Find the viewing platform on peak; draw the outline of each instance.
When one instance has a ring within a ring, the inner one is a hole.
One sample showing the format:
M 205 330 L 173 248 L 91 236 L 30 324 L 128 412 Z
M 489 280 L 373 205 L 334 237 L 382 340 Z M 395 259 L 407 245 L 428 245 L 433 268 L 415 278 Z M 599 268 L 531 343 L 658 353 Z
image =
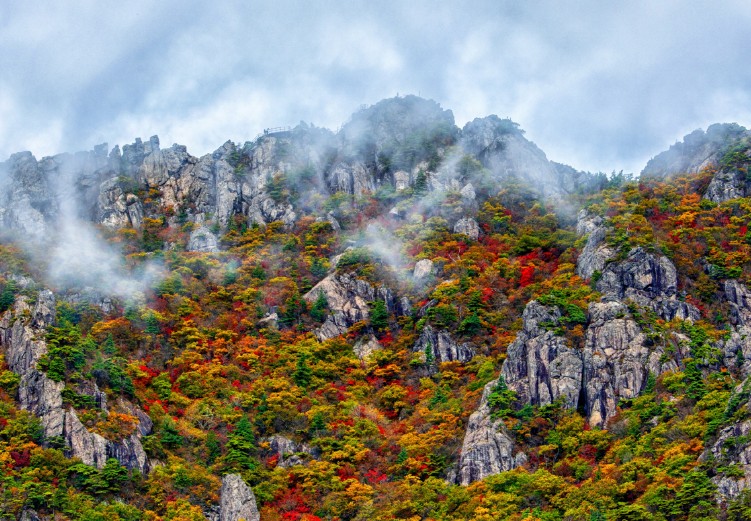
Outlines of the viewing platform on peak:
M 263 130 L 263 132 L 256 135 L 253 140 L 255 142 L 260 138 L 266 136 L 276 136 L 288 133 L 292 131 L 292 127 L 288 126 L 279 127 L 267 128 Z

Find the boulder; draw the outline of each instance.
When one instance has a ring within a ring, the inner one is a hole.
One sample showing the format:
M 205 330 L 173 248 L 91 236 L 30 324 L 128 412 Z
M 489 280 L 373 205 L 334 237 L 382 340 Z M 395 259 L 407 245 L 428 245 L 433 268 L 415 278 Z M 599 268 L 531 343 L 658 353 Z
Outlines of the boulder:
M 304 455 L 314 456 L 314 450 L 306 444 L 298 443 L 284 436 L 278 435 L 274 435 L 267 439 L 271 453 L 277 456 L 277 465 L 285 468 L 305 464 Z
M 417 281 L 430 277 L 434 272 L 434 264 L 432 260 L 426 259 L 422 259 L 416 262 L 413 273 L 413 278 Z
M 454 227 L 453 231 L 458 234 L 462 234 L 473 240 L 478 240 L 480 231 L 477 221 L 474 219 L 469 217 L 465 217 L 457 221 Z

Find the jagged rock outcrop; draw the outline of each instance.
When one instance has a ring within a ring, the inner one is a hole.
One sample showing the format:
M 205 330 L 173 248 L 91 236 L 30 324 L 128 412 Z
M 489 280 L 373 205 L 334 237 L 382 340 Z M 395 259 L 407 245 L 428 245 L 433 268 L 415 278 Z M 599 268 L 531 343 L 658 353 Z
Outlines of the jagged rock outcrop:
M 58 206 L 45 168 L 39 164 L 30 152 L 21 152 L 11 155 L 6 163 L 0 164 L 0 171 L 4 180 L 3 193 L 0 199 L 0 222 L 3 228 L 18 231 L 26 237 L 39 240 L 44 237 L 50 224 L 57 214 Z M 45 166 L 48 170 L 49 162 Z
M 24 509 L 21 513 L 19 517 L 19 521 L 41 521 L 41 519 L 37 513 L 37 512 L 31 509 Z
M 460 191 L 460 195 L 465 202 L 470 202 L 475 201 L 476 197 L 476 192 L 472 183 L 467 183 Z
M 21 296 L 15 300 L 14 306 L 0 317 L 0 340 L 10 369 L 21 377 L 18 393 L 19 406 L 39 417 L 47 438 L 62 438 L 65 442 L 67 456 L 80 458 L 86 464 L 103 467 L 108 458 L 116 458 L 122 465 L 147 473 L 151 467 L 140 441 L 140 436 L 150 433 L 152 422 L 145 413 L 130 403 L 127 409 L 131 414 L 137 410 L 136 417 L 139 421 L 136 432 L 118 441 L 107 440 L 98 434 L 88 431 L 72 408 L 66 408 L 63 403 L 62 393 L 65 383 L 53 381 L 35 367 L 38 361 L 47 351 L 45 337 L 47 328 L 53 324 L 55 315 L 55 297 L 49 290 L 41 290 L 33 307 L 27 297 Z M 108 412 L 106 399 L 93 382 L 78 382 L 76 391 L 92 396 L 103 411 Z
M 248 486 L 238 474 L 227 474 L 222 479 L 222 485 L 220 495 L 220 510 L 219 521 L 260 521 L 260 517 L 252 489 Z
M 591 425 L 603 425 L 615 414 L 618 401 L 638 396 L 645 387 L 650 372 L 656 376 L 668 370 L 677 370 L 684 355 L 685 341 L 674 339 L 678 347 L 669 357 L 662 346 L 652 346 L 631 314 L 625 301 L 631 301 L 639 307 L 653 311 L 664 320 L 680 319 L 695 320 L 701 318 L 697 307 L 677 299 L 677 273 L 675 267 L 667 257 L 647 252 L 641 248 L 634 248 L 625 259 L 604 265 L 600 279 L 595 288 L 603 294 L 602 302 L 590 304 L 588 325 L 583 352 L 583 393 L 585 410 Z M 603 246 L 604 230 L 602 223 L 585 217 L 578 226 L 580 232 L 589 231 L 588 247 L 592 246 L 587 255 L 583 252 L 577 263 L 577 273 L 583 276 L 591 274 L 602 259 L 610 259 L 616 253 Z
M 583 378 L 584 386 L 585 409 L 590 425 L 602 426 L 615 414 L 618 401 L 624 398 L 633 398 L 639 395 L 646 385 L 650 371 L 656 375 L 660 374 L 665 368 L 660 365 L 661 351 L 650 352 L 646 344 L 646 338 L 624 304 L 616 301 L 589 304 L 589 326 L 586 332 L 583 352 L 584 370 Z
M 451 361 L 467 362 L 473 358 L 475 354 L 475 347 L 470 343 L 460 343 L 454 340 L 450 333 L 446 330 L 433 328 L 430 324 L 426 324 L 423 329 L 420 336 L 412 349 L 416 352 L 425 352 L 427 348 L 432 351 L 434 359 L 436 363 Z
M 523 327 L 515 339 L 509 346 L 502 370 L 502 375 L 508 387 L 517 393 L 520 402 L 535 405 L 547 405 L 561 397 L 567 408 L 576 408 L 579 400 L 582 382 L 582 354 L 577 350 L 566 345 L 566 340 L 549 329 L 555 326 L 561 318 L 561 314 L 557 307 L 546 306 L 532 300 L 525 308 L 523 315 Z
M 327 176 L 327 185 L 332 192 L 338 192 L 351 193 L 359 195 L 368 192 L 372 192 L 375 188 L 371 174 L 362 162 L 356 161 L 351 163 L 345 162 L 340 162 L 328 171 Z
M 316 451 L 307 445 L 302 443 L 298 443 L 284 436 L 278 435 L 274 435 L 266 440 L 269 445 L 271 454 L 277 456 L 277 465 L 283 467 L 288 467 L 305 464 L 305 457 L 315 457 Z
M 465 486 L 494 474 L 510 470 L 525 464 L 527 460 L 526 456 L 520 452 L 516 453 L 513 435 L 509 433 L 501 419 L 492 419 L 491 410 L 488 404 L 488 399 L 499 380 L 494 380 L 485 385 L 478 409 L 470 416 L 459 460 L 452 481 Z
M 134 194 L 130 193 L 126 193 L 123 187 L 123 183 L 120 179 L 114 178 L 104 181 L 100 186 L 100 192 L 97 201 L 98 212 L 96 218 L 100 223 L 109 228 L 122 228 L 128 226 L 135 228 L 139 228 L 143 222 L 144 212 L 141 200 Z
M 290 226 L 298 217 L 289 201 L 273 193 L 268 186 L 272 178 L 310 166 L 316 172 L 320 172 L 323 159 L 317 151 L 316 137 L 323 131 L 299 127 L 283 136 L 266 136 L 241 148 L 229 141 L 211 154 L 198 158 L 190 155 L 182 144 L 162 149 L 156 135 L 143 143 L 139 138 L 132 144 L 113 148 L 108 157 L 106 144 L 96 147 L 92 152 L 58 155 L 37 161 L 29 152 L 14 154 L 6 163 L 0 163 L 0 169 L 7 172 L 7 185 L 0 201 L 0 227 L 21 232 L 27 237 L 48 238 L 61 220 L 80 218 L 113 228 L 140 227 L 145 217 L 158 218 L 167 212 L 169 225 L 190 221 L 200 225 L 210 222 L 226 227 L 234 215 L 244 215 L 249 224 L 281 221 Z M 316 179 L 311 179 L 307 188 L 319 190 Z M 371 180 L 370 173 L 362 179 Z
M 577 261 L 576 273 L 582 278 L 589 279 L 596 272 L 602 272 L 607 262 L 617 254 L 616 250 L 605 242 L 607 232 L 607 228 L 602 217 L 595 215 L 589 215 L 584 209 L 578 214 L 577 229 L 579 235 L 588 235 L 587 241 Z
M 327 301 L 329 313 L 323 325 L 317 330 L 316 335 L 321 341 L 346 333 L 349 328 L 359 321 L 367 321 L 370 316 L 370 303 L 379 300 L 383 301 L 389 313 L 403 314 L 402 304 L 390 289 L 383 285 L 375 287 L 365 280 L 357 278 L 353 273 L 335 272 L 328 275 L 309 291 L 303 298 L 312 304 L 318 298 L 319 293 L 323 293 Z
M 453 232 L 458 234 L 462 234 L 468 237 L 473 240 L 477 240 L 479 237 L 480 229 L 478 224 L 476 220 L 470 217 L 464 217 L 466 218 L 459 219 L 454 226 Z
M 642 171 L 640 176 L 662 179 L 678 174 L 697 173 L 709 167 L 714 167 L 718 165 L 722 156 L 730 144 L 749 134 L 744 127 L 734 124 L 715 124 L 708 127 L 706 131 L 699 129 L 685 136 L 682 141 L 671 146 L 668 150 L 661 153 L 650 160 Z
M 645 178 L 649 177 L 663 179 L 678 174 L 692 174 L 710 168 L 717 169 L 704 195 L 706 199 L 718 203 L 741 197 L 748 197 L 751 193 L 751 185 L 746 174 L 746 166 L 751 162 L 749 141 L 751 140 L 751 132 L 737 124 L 715 124 L 708 127 L 707 131 L 697 130 L 684 137 L 683 141 L 677 143 L 648 162 L 641 175 Z
M 415 145 L 415 138 L 431 140 L 452 145 L 459 133 L 459 129 L 455 126 L 453 112 L 442 109 L 438 103 L 415 96 L 408 96 L 386 99 L 353 114 L 351 119 L 342 128 L 339 134 L 342 143 L 341 150 L 344 157 L 351 157 L 371 166 L 377 180 L 387 176 L 388 171 L 412 171 L 413 167 L 427 160 L 434 159 L 432 155 L 441 151 L 431 151 Z
M 675 318 L 697 320 L 701 317 L 699 310 L 694 306 L 677 299 L 677 273 L 674 265 L 667 257 L 647 252 L 641 246 L 631 250 L 625 260 L 608 264 L 602 272 L 602 276 L 595 286 L 607 299 L 630 300 L 643 307 L 650 308 L 662 318 L 669 321 Z
M 61 393 L 65 383 L 52 381 L 43 373 L 35 369 L 31 369 L 21 375 L 18 393 L 18 400 L 21 408 L 30 412 L 40 419 L 46 437 L 53 437 L 62 436 L 64 428 L 65 415 Z

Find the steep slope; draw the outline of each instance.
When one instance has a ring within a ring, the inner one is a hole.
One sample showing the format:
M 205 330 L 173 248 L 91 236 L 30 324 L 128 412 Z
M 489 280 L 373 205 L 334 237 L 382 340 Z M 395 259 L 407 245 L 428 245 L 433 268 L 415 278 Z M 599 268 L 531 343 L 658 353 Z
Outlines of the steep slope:
M 743 519 L 751 476 L 748 453 L 751 298 L 751 204 L 741 190 L 729 200 L 713 197 L 711 187 L 722 183 L 730 150 L 738 183 L 748 166 L 743 132 L 730 126 L 713 127 L 649 166 L 655 173 L 634 182 L 626 175 L 605 179 L 551 162 L 512 122 L 489 115 L 457 129 L 451 113 L 430 101 L 405 96 L 360 109 L 337 133 L 305 126 L 271 130 L 242 146 L 230 142 L 199 159 L 178 144 L 163 150 L 157 140 L 38 160 L 20 153 L 4 164 L 3 226 L 44 245 L 28 253 L 7 239 L 0 246 L 0 405 L 0 518 L 149 520 L 172 519 L 513 519 Z M 81 289 L 84 272 L 61 280 L 50 276 L 55 264 L 84 253 L 73 235 L 85 231 L 116 253 L 117 274 L 134 285 L 112 296 L 105 285 Z M 60 256 L 54 241 L 74 244 Z

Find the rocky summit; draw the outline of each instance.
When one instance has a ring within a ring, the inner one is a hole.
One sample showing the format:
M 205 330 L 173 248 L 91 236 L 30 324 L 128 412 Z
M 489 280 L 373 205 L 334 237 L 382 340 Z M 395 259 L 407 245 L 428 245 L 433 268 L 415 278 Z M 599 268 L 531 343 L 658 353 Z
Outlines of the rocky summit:
M 228 142 L 199 158 L 180 145 L 162 146 L 158 138 L 41 158 L 21 151 L 0 164 L 0 458 L 0 518 L 33 520 L 286 520 L 435 519 L 653 520 L 748 519 L 751 498 L 751 144 L 748 130 L 736 124 L 718 124 L 692 133 L 648 162 L 640 176 L 583 172 L 548 159 L 515 122 L 490 115 L 457 127 L 452 112 L 429 100 L 407 95 L 364 106 L 335 132 L 302 123 L 293 128 L 269 128 L 247 143 Z

